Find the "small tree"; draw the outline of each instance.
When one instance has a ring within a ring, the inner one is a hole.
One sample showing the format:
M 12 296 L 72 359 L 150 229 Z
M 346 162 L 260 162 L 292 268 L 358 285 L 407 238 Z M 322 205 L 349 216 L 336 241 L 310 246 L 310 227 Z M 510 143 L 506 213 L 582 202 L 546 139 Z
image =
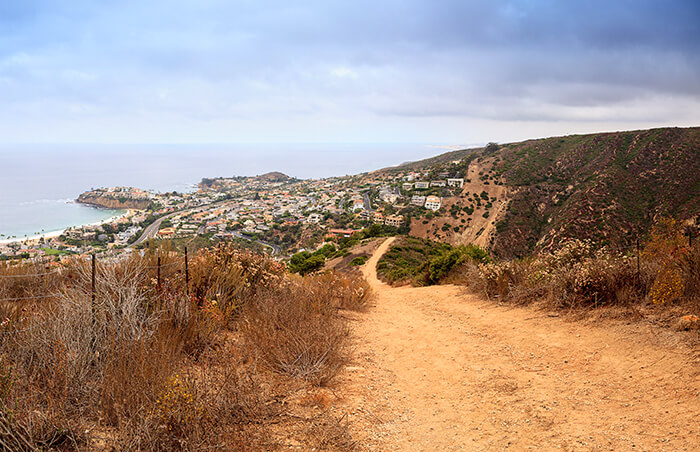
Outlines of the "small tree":
M 498 143 L 494 142 L 489 142 L 485 147 L 483 152 L 485 155 L 489 155 L 495 153 L 499 148 L 499 147 Z

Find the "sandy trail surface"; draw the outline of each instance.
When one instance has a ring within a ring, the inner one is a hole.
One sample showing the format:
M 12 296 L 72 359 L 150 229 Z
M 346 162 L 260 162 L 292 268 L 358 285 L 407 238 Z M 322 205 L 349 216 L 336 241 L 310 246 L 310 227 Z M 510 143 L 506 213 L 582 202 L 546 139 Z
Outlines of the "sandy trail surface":
M 533 308 L 500 306 L 466 293 L 458 286 L 407 287 L 391 288 L 376 279 L 376 262 L 394 239 L 389 239 L 378 248 L 363 270 L 376 295 L 373 308 L 352 318 L 355 358 L 339 382 L 344 408 L 348 413 L 353 436 L 368 450 L 444 451 L 464 450 L 700 450 L 700 375 L 691 350 L 659 338 L 653 331 L 637 326 L 572 322 Z

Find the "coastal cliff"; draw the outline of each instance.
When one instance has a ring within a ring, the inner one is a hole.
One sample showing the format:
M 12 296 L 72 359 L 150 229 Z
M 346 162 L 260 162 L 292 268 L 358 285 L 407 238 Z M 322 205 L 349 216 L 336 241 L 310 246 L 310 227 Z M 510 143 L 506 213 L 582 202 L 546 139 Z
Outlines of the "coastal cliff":
M 116 209 L 122 209 L 145 210 L 149 208 L 152 203 L 150 199 L 146 198 L 136 198 L 120 193 L 114 193 L 96 190 L 83 193 L 77 198 L 77 202 L 103 208 Z

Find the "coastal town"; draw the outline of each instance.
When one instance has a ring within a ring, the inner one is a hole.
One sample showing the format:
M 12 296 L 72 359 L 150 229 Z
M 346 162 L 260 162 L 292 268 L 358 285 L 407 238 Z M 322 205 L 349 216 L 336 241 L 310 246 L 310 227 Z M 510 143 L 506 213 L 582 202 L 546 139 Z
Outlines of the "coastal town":
M 76 201 L 99 208 L 118 209 L 125 213 L 102 223 L 69 228 L 58 234 L 0 242 L 0 258 L 4 259 L 86 254 L 117 255 L 145 246 L 149 240 L 171 240 L 186 244 L 198 238 L 198 243 L 210 244 L 221 240 L 234 240 L 256 244 L 279 259 L 301 250 L 315 249 L 325 242 L 352 235 L 363 228 L 376 224 L 404 233 L 408 232 L 412 221 L 444 211 L 444 199 L 460 194 L 465 182 L 463 173 L 455 160 L 452 171 L 431 171 L 402 170 L 311 180 L 301 180 L 276 172 L 253 177 L 205 178 L 191 191 L 158 193 L 133 187 L 112 187 L 95 189 L 81 194 Z

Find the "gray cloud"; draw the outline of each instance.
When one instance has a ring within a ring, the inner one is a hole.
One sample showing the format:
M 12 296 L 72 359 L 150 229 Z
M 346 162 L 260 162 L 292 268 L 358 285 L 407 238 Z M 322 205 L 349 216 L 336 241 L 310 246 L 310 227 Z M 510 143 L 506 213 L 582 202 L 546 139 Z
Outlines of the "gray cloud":
M 630 1 L 416 1 L 292 2 L 216 1 L 98 1 L 8 2 L 0 7 L 0 117 L 6 125 L 0 132 L 19 140 L 31 140 L 31 121 L 41 121 L 48 138 L 67 127 L 78 141 L 96 138 L 80 128 L 92 123 L 109 140 L 180 140 L 183 124 L 191 127 L 187 140 L 201 131 L 201 140 L 254 139 L 259 130 L 276 126 L 279 140 L 317 137 L 317 124 L 327 124 L 336 140 L 354 139 L 371 118 L 371 136 L 394 141 L 402 118 L 412 118 L 405 127 L 415 127 L 423 118 L 425 140 L 437 140 L 445 131 L 429 118 L 455 117 L 454 124 L 479 121 L 557 121 L 653 123 L 697 123 L 700 103 L 700 8 L 693 2 Z M 143 121 L 154 124 L 152 133 L 143 127 Z M 449 136 L 457 136 L 461 130 L 456 126 Z

